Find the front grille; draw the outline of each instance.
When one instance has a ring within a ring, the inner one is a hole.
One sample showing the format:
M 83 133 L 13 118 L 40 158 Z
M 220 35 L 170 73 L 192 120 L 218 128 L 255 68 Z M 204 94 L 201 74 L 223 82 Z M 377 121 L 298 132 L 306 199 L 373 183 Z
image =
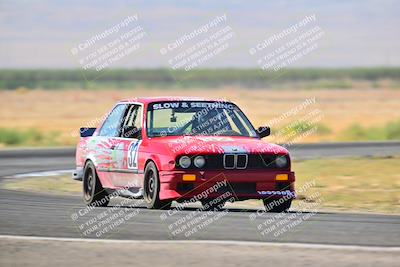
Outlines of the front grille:
M 233 169 L 235 168 L 235 164 L 236 158 L 235 160 L 235 155 L 231 154 L 227 154 L 229 155 L 224 155 L 223 160 L 223 165 L 225 169 Z
M 220 194 L 223 194 L 227 192 L 230 192 L 234 194 L 255 194 L 256 192 L 256 183 L 230 183 L 223 187 L 221 187 L 216 191 Z
M 279 191 L 283 191 L 290 190 L 290 183 L 288 182 L 277 182 L 275 186 L 275 189 Z
M 246 154 L 238 154 L 236 158 L 236 168 L 239 169 L 246 169 L 248 162 L 248 155 Z
M 248 162 L 248 155 L 246 154 L 224 154 L 223 159 L 223 165 L 225 169 L 246 169 Z
M 177 191 L 180 192 L 188 192 L 194 189 L 194 184 L 192 183 L 178 183 L 177 186 Z
M 222 186 L 217 189 L 216 193 L 221 195 L 227 192 L 229 192 L 233 194 L 233 195 L 238 194 L 256 194 L 257 192 L 256 187 L 256 183 L 228 183 L 224 186 Z M 187 193 L 195 189 L 195 187 L 193 183 L 178 183 L 177 186 L 177 191 L 181 193 Z

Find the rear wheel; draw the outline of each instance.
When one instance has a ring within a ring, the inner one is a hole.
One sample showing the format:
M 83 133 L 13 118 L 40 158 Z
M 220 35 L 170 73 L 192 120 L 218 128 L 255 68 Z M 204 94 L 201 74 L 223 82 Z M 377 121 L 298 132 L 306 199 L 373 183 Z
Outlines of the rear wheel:
M 104 207 L 108 205 L 109 201 L 109 195 L 102 186 L 100 181 L 97 175 L 95 167 L 93 163 L 90 160 L 85 166 L 84 170 L 83 183 L 83 198 L 86 205 L 95 206 L 100 206 Z
M 281 212 L 285 212 L 290 208 L 292 200 L 291 199 L 287 200 L 279 199 L 263 199 L 264 206 L 267 212 L 275 212 L 279 213 Z
M 171 201 L 163 201 L 159 199 L 160 185 L 158 170 L 153 162 L 149 162 L 146 166 L 144 174 L 144 180 L 143 191 L 145 203 L 147 208 L 152 209 L 169 209 L 171 206 Z

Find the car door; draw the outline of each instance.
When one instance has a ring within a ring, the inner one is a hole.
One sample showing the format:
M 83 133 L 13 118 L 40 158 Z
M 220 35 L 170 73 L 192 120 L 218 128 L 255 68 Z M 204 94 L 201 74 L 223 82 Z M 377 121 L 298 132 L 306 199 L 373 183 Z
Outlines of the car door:
M 114 187 L 126 187 L 133 188 L 131 187 L 139 188 L 143 185 L 139 175 L 138 166 L 139 150 L 141 142 L 142 120 L 142 106 L 139 104 L 128 104 L 123 118 L 121 122 L 121 129 L 118 137 L 113 138 L 113 143 L 114 145 L 111 160 L 110 177 L 112 180 Z
M 97 135 L 93 141 L 90 145 L 93 149 L 94 158 L 96 159 L 97 171 L 103 185 L 107 185 L 108 188 L 113 186 L 112 180 L 110 177 L 110 171 L 113 167 L 115 160 L 115 148 L 118 144 L 116 138 L 119 137 L 121 130 L 121 125 L 127 106 L 126 104 L 117 104 L 109 114 L 103 123 Z

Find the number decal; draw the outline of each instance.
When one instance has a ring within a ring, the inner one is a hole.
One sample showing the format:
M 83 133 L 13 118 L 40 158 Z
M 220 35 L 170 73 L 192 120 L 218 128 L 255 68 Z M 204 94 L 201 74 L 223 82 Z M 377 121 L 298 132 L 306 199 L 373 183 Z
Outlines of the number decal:
M 128 148 L 128 154 L 127 158 L 128 164 L 128 169 L 138 169 L 138 153 L 141 140 L 137 140 L 139 141 L 135 141 L 131 142 Z

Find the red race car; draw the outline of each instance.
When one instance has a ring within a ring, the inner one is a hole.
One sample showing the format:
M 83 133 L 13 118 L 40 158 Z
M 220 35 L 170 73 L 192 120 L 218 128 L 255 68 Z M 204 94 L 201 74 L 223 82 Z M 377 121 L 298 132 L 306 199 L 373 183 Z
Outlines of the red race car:
M 170 208 L 172 201 L 187 202 L 201 201 L 204 208 L 212 209 L 222 208 L 226 201 L 235 201 L 251 199 L 262 199 L 267 210 L 275 212 L 286 211 L 295 197 L 294 185 L 295 177 L 292 171 L 289 153 L 284 147 L 260 141 L 271 133 L 269 127 L 260 127 L 256 131 L 243 112 L 234 104 L 228 101 L 191 98 L 153 98 L 135 98 L 118 102 L 98 128 L 80 128 L 81 137 L 76 150 L 76 169 L 73 174 L 73 179 L 83 181 L 83 190 L 84 200 L 87 205 L 100 206 L 107 206 L 111 197 L 119 196 L 137 199 L 142 197 L 148 208 Z

